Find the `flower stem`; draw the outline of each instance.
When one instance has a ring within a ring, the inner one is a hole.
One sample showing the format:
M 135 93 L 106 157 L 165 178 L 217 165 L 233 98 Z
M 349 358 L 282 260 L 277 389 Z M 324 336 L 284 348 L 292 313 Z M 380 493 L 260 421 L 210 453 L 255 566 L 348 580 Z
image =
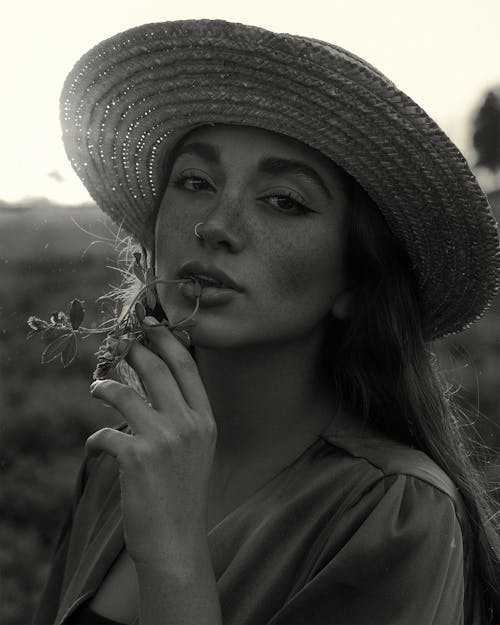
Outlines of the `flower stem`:
M 181 326 L 185 326 L 188 322 L 192 320 L 197 313 L 199 309 L 200 301 L 200 296 L 197 296 L 196 299 L 195 307 L 194 309 L 189 316 L 184 319 L 181 320 L 175 324 L 169 326 L 168 325 L 169 329 L 173 330 Z

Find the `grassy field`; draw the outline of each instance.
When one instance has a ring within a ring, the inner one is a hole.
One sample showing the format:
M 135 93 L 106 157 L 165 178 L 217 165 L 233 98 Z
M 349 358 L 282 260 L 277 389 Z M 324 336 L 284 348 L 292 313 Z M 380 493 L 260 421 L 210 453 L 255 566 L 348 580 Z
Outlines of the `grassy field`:
M 83 456 L 83 443 L 92 431 L 118 421 L 117 415 L 90 398 L 88 393 L 97 342 L 87 339 L 73 364 L 64 370 L 57 361 L 43 366 L 40 362 L 41 348 L 37 339 L 26 342 L 26 320 L 31 313 L 46 319 L 54 309 L 64 309 L 73 297 L 84 299 L 90 318 L 98 319 L 98 307 L 93 303 L 118 276 L 105 266 L 113 264 L 114 254 L 112 248 L 104 245 L 95 245 L 86 250 L 92 240 L 73 223 L 72 219 L 96 234 L 106 233 L 106 225 L 97 209 L 90 206 L 71 209 L 41 204 L 36 206 L 14 207 L 0 206 L 0 371 L 0 625 L 17 625 L 29 623 L 35 601 L 47 571 L 52 546 L 69 504 L 76 472 Z M 451 379 L 460 392 L 461 401 L 469 406 L 483 440 L 496 451 L 500 450 L 500 398 L 499 394 L 500 350 L 500 305 L 497 301 L 491 313 L 467 332 L 442 342 L 437 349 Z M 500 204 L 500 198 L 491 199 L 496 209 Z
M 89 317 L 98 318 L 98 307 L 92 302 L 107 289 L 107 284 L 117 279 L 115 272 L 105 267 L 113 262 L 114 253 L 110 246 L 96 245 L 85 251 L 92 239 L 77 228 L 72 219 L 95 233 L 105 233 L 100 213 L 92 207 L 69 210 L 42 205 L 38 210 L 29 208 L 10 210 L 4 206 L 0 213 L 0 366 L 1 370 L 0 405 L 0 617 L 1 625 L 29 623 L 35 599 L 43 582 L 57 530 L 65 515 L 79 464 L 83 456 L 83 443 L 90 433 L 103 426 L 118 421 L 117 416 L 91 398 L 88 392 L 98 342 L 89 338 L 82 345 L 76 360 L 66 370 L 57 362 L 40 365 L 42 349 L 38 339 L 26 340 L 28 329 L 26 321 L 31 313 L 46 319 L 56 309 L 65 309 L 73 296 L 85 300 Z

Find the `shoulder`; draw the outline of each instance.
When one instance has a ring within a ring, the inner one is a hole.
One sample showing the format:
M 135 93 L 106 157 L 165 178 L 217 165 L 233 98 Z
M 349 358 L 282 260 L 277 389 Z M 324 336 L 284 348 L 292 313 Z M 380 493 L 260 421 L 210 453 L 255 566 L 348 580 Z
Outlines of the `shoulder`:
M 345 453 L 359 466 L 363 467 L 366 477 L 375 482 L 392 482 L 397 478 L 403 479 L 408 478 L 412 481 L 417 481 L 422 487 L 426 485 L 451 499 L 454 504 L 460 504 L 461 500 L 457 487 L 446 473 L 426 453 L 391 439 L 369 425 L 361 422 L 352 417 L 342 415 L 333 420 L 329 427 L 322 433 L 322 439 L 332 447 Z
M 327 610 L 314 622 L 326 622 L 332 613 L 341 615 L 340 620 L 346 623 L 462 623 L 464 552 L 464 535 L 461 520 L 460 497 L 452 481 L 440 467 L 425 454 L 395 441 L 353 419 L 335 418 L 328 429 L 322 433 L 323 444 L 317 458 L 324 484 L 322 495 L 330 499 L 324 528 L 308 555 L 309 575 L 295 605 L 300 609 L 308 596 L 312 610 Z
M 430 570 L 428 565 L 434 557 L 436 567 L 453 560 L 453 567 L 461 567 L 464 541 L 468 540 L 469 525 L 462 497 L 452 479 L 427 454 L 391 439 L 370 426 L 350 418 L 343 417 L 334 421 L 321 436 L 327 445 L 326 453 L 345 465 L 343 489 L 346 493 L 341 519 L 335 519 L 336 525 L 345 526 L 344 539 L 361 549 L 362 553 L 378 553 L 381 549 L 380 558 L 388 558 L 386 551 L 388 545 L 398 553 L 413 553 L 414 564 L 422 554 L 422 560 L 417 568 L 423 573 Z M 337 530 L 335 525 L 330 539 L 336 540 Z

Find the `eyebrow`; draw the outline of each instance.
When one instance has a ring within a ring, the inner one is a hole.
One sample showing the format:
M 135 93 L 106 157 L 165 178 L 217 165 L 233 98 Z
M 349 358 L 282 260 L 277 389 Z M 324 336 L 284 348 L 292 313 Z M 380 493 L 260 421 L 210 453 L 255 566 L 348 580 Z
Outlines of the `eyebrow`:
M 300 161 L 273 157 L 267 157 L 259 161 L 258 168 L 261 172 L 272 175 L 290 174 L 307 179 L 314 184 L 322 189 L 328 198 L 331 198 L 331 193 L 321 177 L 312 167 Z
M 317 186 L 330 198 L 331 194 L 326 184 L 316 170 L 301 161 L 270 156 L 260 160 L 257 168 L 259 172 L 270 175 L 291 174 L 308 180 Z M 209 143 L 197 142 L 193 142 L 181 145 L 175 154 L 174 161 L 184 155 L 192 155 L 197 156 L 208 162 L 216 164 L 220 162 L 220 153 L 219 149 Z
M 197 156 L 211 163 L 220 163 L 220 151 L 214 146 L 210 144 L 201 142 L 194 142 L 181 145 L 174 155 L 174 161 L 183 155 L 192 155 Z

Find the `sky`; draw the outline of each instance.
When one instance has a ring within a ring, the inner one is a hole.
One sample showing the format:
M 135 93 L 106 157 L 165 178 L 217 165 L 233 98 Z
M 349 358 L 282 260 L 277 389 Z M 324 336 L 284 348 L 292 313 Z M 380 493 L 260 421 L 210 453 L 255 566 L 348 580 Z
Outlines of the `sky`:
M 80 203 L 91 199 L 67 162 L 60 138 L 58 98 L 64 78 L 74 63 L 85 51 L 104 38 L 138 24 L 173 19 L 200 18 L 219 18 L 257 25 L 274 30 L 316 37 L 347 48 L 375 65 L 423 107 L 439 124 L 469 159 L 473 160 L 470 123 L 487 90 L 500 84 L 500 0 L 249 0 L 245 1 L 195 0 L 173 2 L 168 0 L 5 0 L 0 27 L 0 74 L 1 78 L 0 153 L 0 200 L 17 201 L 31 197 L 45 197 L 59 203 Z

